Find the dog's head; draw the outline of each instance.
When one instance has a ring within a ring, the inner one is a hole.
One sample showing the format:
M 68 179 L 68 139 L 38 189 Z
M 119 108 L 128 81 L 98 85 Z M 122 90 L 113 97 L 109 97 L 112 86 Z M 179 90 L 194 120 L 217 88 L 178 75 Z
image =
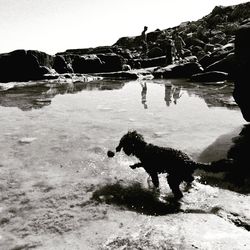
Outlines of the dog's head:
M 122 148 L 124 152 L 124 153 L 129 156 L 130 155 L 136 155 L 139 150 L 146 144 L 142 135 L 141 135 L 135 131 L 130 131 L 122 137 L 119 144 L 116 149 L 116 152 L 120 152 Z

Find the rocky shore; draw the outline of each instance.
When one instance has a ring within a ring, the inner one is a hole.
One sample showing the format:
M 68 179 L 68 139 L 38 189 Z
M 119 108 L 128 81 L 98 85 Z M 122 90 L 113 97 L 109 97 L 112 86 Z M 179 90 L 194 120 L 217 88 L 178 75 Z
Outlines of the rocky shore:
M 230 128 L 236 126 L 232 121 L 236 113 L 241 119 L 240 124 L 244 122 L 237 108 L 237 112 L 221 117 L 222 111 L 204 121 L 198 112 L 199 121 L 193 124 L 194 119 L 180 115 L 175 104 L 167 109 L 169 120 L 159 123 L 160 116 L 151 110 L 139 124 L 147 124 L 143 131 L 152 142 L 169 144 L 172 138 L 173 146 L 181 145 L 183 150 L 189 149 L 192 154 L 200 153 L 196 160 L 200 162 L 208 162 L 228 158 L 233 159 L 237 167 L 234 172 L 210 175 L 204 172 L 197 172 L 193 186 L 190 190 L 185 190 L 185 197 L 178 202 L 169 196 L 170 190 L 166 183 L 166 176 L 160 176 L 161 190 L 158 194 L 149 188 L 145 177 L 142 173 L 125 170 L 129 162 L 121 156 L 111 160 L 106 157 L 106 151 L 116 144 L 118 136 L 125 128 L 126 121 L 136 127 L 136 119 L 129 115 L 127 120 L 116 119 L 115 113 L 119 113 L 119 117 L 136 113 L 137 100 L 141 108 L 141 87 L 138 81 L 131 81 L 133 86 L 139 85 L 138 98 L 128 99 L 120 106 L 121 98 L 135 92 L 133 91 L 118 95 L 111 95 L 109 89 L 121 90 L 128 82 L 122 79 L 162 79 L 184 78 L 200 84 L 175 85 L 175 91 L 185 89 L 186 96 L 203 97 L 205 107 L 214 107 L 210 111 L 222 106 L 221 99 L 230 100 L 234 86 L 233 96 L 240 108 L 245 120 L 250 121 L 249 85 L 247 81 L 250 67 L 250 2 L 227 7 L 216 6 L 210 14 L 196 21 L 182 23 L 178 26 L 148 33 L 148 53 L 146 59 L 142 54 L 140 37 L 121 37 L 114 45 L 91 48 L 66 50 L 55 55 L 50 55 L 40 51 L 28 50 L 18 50 L 8 53 L 0 54 L 0 93 L 1 117 L 0 146 L 2 154 L 0 161 L 1 176 L 0 187 L 0 250 L 53 249 L 105 249 L 109 250 L 126 249 L 225 249 L 248 250 L 250 243 L 249 233 L 250 229 L 250 172 L 247 164 L 250 139 L 250 126 L 245 124 L 237 130 L 220 136 L 212 143 L 206 144 L 202 132 L 195 136 L 198 127 L 204 129 L 210 138 L 214 138 L 212 131 L 219 128 L 226 132 L 225 124 L 230 124 Z M 166 65 L 166 43 L 174 32 L 180 33 L 185 43 L 183 59 Z M 165 96 L 175 80 L 169 80 L 170 84 L 154 84 L 163 88 Z M 98 99 L 98 92 L 84 93 L 84 89 L 91 90 L 104 90 L 105 96 Z M 197 102 L 184 114 L 197 113 Z M 193 145 L 202 148 L 204 144 L 208 146 L 199 153 Z M 184 121 L 182 126 L 176 129 L 176 125 L 180 120 Z M 132 110 L 123 108 L 131 101 Z M 77 92 L 83 95 L 62 95 Z M 230 81 L 221 87 L 215 86 Z M 216 123 L 217 118 L 225 123 Z M 203 142 L 197 144 L 194 138 Z M 169 121 L 173 121 L 173 126 L 168 125 Z M 111 79 L 121 79 L 111 83 Z M 173 114 L 177 114 L 176 123 Z M 183 131 L 179 136 L 176 131 Z M 186 141 L 182 136 L 187 134 Z M 162 132 L 169 131 L 165 136 Z M 198 86 L 194 91 L 193 85 Z
M 239 28 L 243 25 L 250 25 L 250 3 L 248 3 L 225 7 L 220 6 L 216 6 L 210 14 L 196 21 L 184 22 L 178 26 L 161 30 L 158 29 L 147 34 L 148 48 L 147 58 L 142 58 L 141 54 L 142 48 L 140 40 L 140 36 L 132 37 L 121 37 L 113 46 L 103 46 L 94 48 L 76 49 L 71 49 L 64 52 L 60 52 L 55 55 L 49 55 L 43 52 L 31 50 L 18 50 L 0 55 L 0 82 L 38 80 L 51 77 L 56 77 L 60 74 L 67 73 L 95 73 L 116 72 L 115 77 L 119 76 L 123 78 L 135 78 L 134 74 L 125 74 L 120 72 L 141 68 L 145 69 L 150 68 L 149 72 L 156 78 L 178 78 L 183 77 L 187 78 L 191 77 L 192 81 L 219 81 L 233 78 L 237 72 L 235 50 L 235 36 Z M 180 35 L 186 44 L 183 50 L 183 60 L 177 64 L 166 65 L 166 43 L 176 31 Z M 244 40 L 238 39 L 238 47 L 244 47 Z M 249 31 L 244 36 L 249 37 Z M 111 77 L 112 73 L 107 75 Z

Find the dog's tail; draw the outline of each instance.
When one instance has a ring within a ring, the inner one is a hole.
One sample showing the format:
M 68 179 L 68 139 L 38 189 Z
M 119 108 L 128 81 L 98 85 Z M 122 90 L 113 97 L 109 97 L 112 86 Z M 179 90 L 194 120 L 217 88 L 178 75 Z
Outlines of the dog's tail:
M 221 159 L 221 160 L 210 162 L 212 163 L 201 163 L 195 162 L 194 167 L 194 169 L 199 169 L 203 170 L 207 172 L 217 173 L 222 172 L 231 172 L 234 167 L 234 161 L 231 159 Z

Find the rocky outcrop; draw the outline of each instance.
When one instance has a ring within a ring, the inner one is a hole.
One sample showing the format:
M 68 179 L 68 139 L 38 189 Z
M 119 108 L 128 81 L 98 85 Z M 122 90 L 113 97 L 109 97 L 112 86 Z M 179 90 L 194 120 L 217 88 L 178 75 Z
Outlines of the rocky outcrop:
M 229 74 L 232 76 L 236 73 L 234 72 L 235 70 L 236 65 L 235 61 L 235 57 L 234 53 L 231 53 L 224 58 L 210 65 L 206 68 L 206 71 L 220 71 L 225 72 Z
M 250 24 L 246 25 L 244 25 L 238 30 L 236 34 L 235 45 L 235 57 L 237 68 L 236 73 L 234 79 L 235 87 L 233 95 L 235 100 L 239 106 L 246 121 L 250 121 L 250 103 L 249 99 L 250 89 L 249 79 L 250 61 Z
M 73 59 L 72 66 L 75 73 L 96 73 L 101 72 L 99 73 L 106 72 L 121 71 L 122 69 L 123 64 L 124 60 L 121 56 L 114 53 L 109 53 L 107 54 L 87 54 L 80 56 L 74 56 Z
M 156 72 L 154 77 L 189 77 L 193 74 L 204 72 L 219 71 L 227 73 L 229 78 L 233 78 L 235 73 L 237 63 L 234 52 L 234 35 L 240 25 L 249 22 L 250 10 L 250 2 L 226 7 L 220 6 L 216 6 L 210 14 L 196 21 L 182 23 L 178 26 L 162 30 L 158 29 L 152 32 L 147 33 L 148 51 L 147 55 L 143 54 L 140 35 L 132 37 L 122 37 L 113 46 L 101 46 L 94 48 L 72 49 L 57 53 L 55 57 L 39 51 L 26 51 L 22 50 L 6 54 L 0 55 L 0 65 L 1 69 L 0 81 L 20 81 L 40 79 L 47 73 L 51 73 L 51 68 L 60 74 L 76 72 L 77 73 L 93 73 L 118 72 L 123 70 L 125 65 L 127 65 L 126 70 L 130 68 L 134 69 L 154 67 L 164 67 L 167 65 L 166 58 L 167 51 L 169 51 L 169 39 L 173 38 L 174 33 L 178 33 L 183 39 L 186 44 L 183 49 L 183 58 L 182 63 L 178 66 L 174 65 L 171 69 L 163 69 L 164 73 Z M 202 71 L 192 68 L 195 64 L 188 63 L 199 63 L 203 69 Z M 190 71 L 187 70 L 191 67 Z
M 22 81 L 35 80 L 42 79 L 44 75 L 50 72 L 48 66 L 53 59 L 52 57 L 47 54 L 42 52 L 36 51 L 17 50 L 12 52 L 0 55 L 0 82 L 18 81 Z
M 73 69 L 75 73 L 91 73 L 100 72 L 102 67 L 103 62 L 100 59 L 100 58 L 95 55 L 85 55 L 83 56 L 76 56 L 73 61 L 72 64 Z
M 68 73 L 73 73 L 73 69 L 70 64 L 68 64 L 65 60 L 63 56 L 59 55 L 57 55 L 54 60 L 52 68 L 55 69 L 57 73 L 61 74 Z
M 156 69 L 153 73 L 153 74 L 155 78 L 188 78 L 195 74 L 196 74 L 200 73 L 204 71 L 200 64 L 195 62 L 187 62 L 189 63 L 185 63 L 178 65 L 174 65 L 176 64 L 171 65 L 161 68 Z

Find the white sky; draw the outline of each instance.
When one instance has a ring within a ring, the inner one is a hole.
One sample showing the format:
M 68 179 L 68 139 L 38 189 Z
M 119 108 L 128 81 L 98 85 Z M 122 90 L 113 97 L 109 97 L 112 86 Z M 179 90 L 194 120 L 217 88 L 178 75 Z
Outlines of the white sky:
M 213 8 L 217 5 L 221 5 L 225 6 L 248 2 L 243 0 L 155 0 L 0 0 L 0 53 L 8 52 L 17 49 L 37 49 L 52 54 L 69 49 L 93 47 L 114 44 L 120 37 L 139 35 L 145 25 L 149 27 L 148 32 L 153 31 L 158 28 L 163 29 L 178 25 L 184 21 L 194 21 L 210 13 Z

